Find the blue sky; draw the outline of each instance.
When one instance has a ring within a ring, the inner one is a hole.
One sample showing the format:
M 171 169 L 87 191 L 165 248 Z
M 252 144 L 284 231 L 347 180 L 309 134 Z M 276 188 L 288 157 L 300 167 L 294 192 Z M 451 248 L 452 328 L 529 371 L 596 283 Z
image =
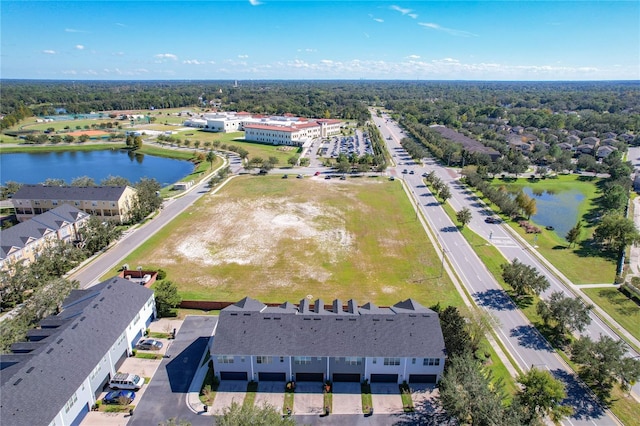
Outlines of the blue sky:
M 167 1 L 1 1 L 1 78 L 124 80 L 175 79 L 385 79 L 418 80 L 640 80 L 640 5 L 639 1 L 427 1 L 312 1 L 254 0 L 177 2 Z

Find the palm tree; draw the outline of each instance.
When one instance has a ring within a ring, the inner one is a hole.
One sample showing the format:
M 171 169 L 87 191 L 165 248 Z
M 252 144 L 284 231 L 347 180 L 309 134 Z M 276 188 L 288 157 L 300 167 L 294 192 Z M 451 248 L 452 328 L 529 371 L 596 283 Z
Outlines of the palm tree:
M 210 170 L 213 166 L 213 163 L 215 159 L 215 155 L 212 150 L 209 150 L 206 156 L 206 162 L 207 160 L 210 164 Z

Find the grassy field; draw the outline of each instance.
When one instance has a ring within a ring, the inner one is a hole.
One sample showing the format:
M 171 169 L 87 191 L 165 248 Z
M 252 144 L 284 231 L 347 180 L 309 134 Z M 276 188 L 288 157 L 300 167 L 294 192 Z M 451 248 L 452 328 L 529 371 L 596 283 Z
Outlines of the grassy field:
M 586 293 L 592 300 L 606 312 L 617 322 L 636 338 L 640 340 L 640 307 L 634 302 L 615 288 L 586 288 L 581 290 Z
M 615 277 L 616 263 L 613 259 L 600 256 L 600 252 L 579 245 L 570 249 L 565 239 L 552 231 L 544 230 L 544 226 L 537 224 L 542 230 L 541 234 L 528 234 L 516 223 L 505 217 L 505 220 L 518 234 L 532 245 L 536 245 L 539 252 L 575 284 L 600 283 L 612 283 Z M 578 216 L 584 221 L 582 240 L 590 238 L 595 228 L 583 219 L 596 208 L 594 199 L 599 196 L 596 181 L 585 179 L 575 175 L 560 176 L 556 179 L 548 179 L 532 182 L 527 179 L 505 182 L 497 179 L 492 182 L 494 186 L 504 186 L 509 190 L 517 190 L 527 186 L 535 190 L 544 191 L 548 190 L 558 192 L 571 189 L 580 192 L 586 197 L 579 207 Z M 483 200 L 488 203 L 487 199 Z
M 440 278 L 440 261 L 415 216 L 412 206 L 399 184 L 376 178 L 363 178 L 344 181 L 313 178 L 300 180 L 248 176 L 234 179 L 217 195 L 206 196 L 131 254 L 124 262 L 150 268 L 162 268 L 168 272 L 168 279 L 177 283 L 184 299 L 236 301 L 248 295 L 265 302 L 297 301 L 306 297 L 328 301 L 338 298 L 345 300 L 353 298 L 360 303 L 370 300 L 380 305 L 389 305 L 411 297 L 428 306 L 439 302 L 443 305 L 461 305 L 460 297 L 447 277 Z
M 233 145 L 243 148 L 249 152 L 249 159 L 253 158 L 260 157 L 266 160 L 271 156 L 275 157 L 279 160 L 278 167 L 289 167 L 287 160 L 292 156 L 300 152 L 300 148 L 292 147 L 268 145 L 244 141 L 244 132 L 222 133 L 207 132 L 194 129 L 189 129 L 178 132 L 174 137 L 178 137 L 183 140 L 188 139 L 192 142 L 201 141 L 201 147 L 204 142 L 213 142 L 218 141 L 222 144 Z
M 34 145 L 28 144 L 24 144 L 20 146 L 12 147 L 0 147 L 0 153 L 24 153 L 47 152 L 78 151 L 88 151 L 114 149 L 121 149 L 126 147 L 121 140 L 117 142 L 105 143 L 90 143 L 58 144 L 54 145 L 50 144 Z

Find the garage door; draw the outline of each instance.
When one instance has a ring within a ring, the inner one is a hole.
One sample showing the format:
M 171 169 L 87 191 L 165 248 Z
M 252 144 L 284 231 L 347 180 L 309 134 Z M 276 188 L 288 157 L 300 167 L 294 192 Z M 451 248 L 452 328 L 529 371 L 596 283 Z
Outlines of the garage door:
M 409 382 L 412 383 L 436 383 L 436 379 L 437 377 L 436 375 L 426 374 L 411 374 L 409 377 Z
M 222 380 L 242 380 L 247 381 L 247 372 L 220 372 L 221 381 Z
M 356 373 L 352 374 L 340 373 L 334 373 L 333 376 L 333 381 L 336 382 L 360 382 L 360 374 Z
M 397 383 L 398 381 L 398 375 L 396 374 L 371 374 L 371 383 L 377 382 L 380 383 L 382 382 L 387 383 Z
M 258 380 L 261 381 L 282 381 L 282 382 L 286 381 L 286 374 L 284 373 L 258 373 Z
M 303 382 L 307 381 L 322 382 L 324 379 L 324 374 L 322 373 L 296 373 L 296 381 Z

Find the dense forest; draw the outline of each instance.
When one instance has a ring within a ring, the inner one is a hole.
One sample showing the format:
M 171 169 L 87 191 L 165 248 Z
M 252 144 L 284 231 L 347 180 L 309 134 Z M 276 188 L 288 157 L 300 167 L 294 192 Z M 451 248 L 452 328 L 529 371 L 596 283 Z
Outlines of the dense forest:
M 0 87 L 0 114 L 19 120 L 27 116 L 55 114 L 57 108 L 63 108 L 70 113 L 85 113 L 96 111 L 167 108 L 219 105 L 221 109 L 269 114 L 289 113 L 300 116 L 354 119 L 362 123 L 368 118 L 367 105 L 383 106 L 403 114 L 404 118 L 428 124 L 436 123 L 459 128 L 466 123 L 489 122 L 499 118 L 509 120 L 510 125 L 586 131 L 599 128 L 620 133 L 627 131 L 637 133 L 640 129 L 640 86 L 637 81 L 625 82 L 445 82 L 413 81 L 240 81 L 237 85 L 230 81 L 60 81 L 2 80 Z M 13 124 L 10 120 L 3 122 L 4 129 Z

